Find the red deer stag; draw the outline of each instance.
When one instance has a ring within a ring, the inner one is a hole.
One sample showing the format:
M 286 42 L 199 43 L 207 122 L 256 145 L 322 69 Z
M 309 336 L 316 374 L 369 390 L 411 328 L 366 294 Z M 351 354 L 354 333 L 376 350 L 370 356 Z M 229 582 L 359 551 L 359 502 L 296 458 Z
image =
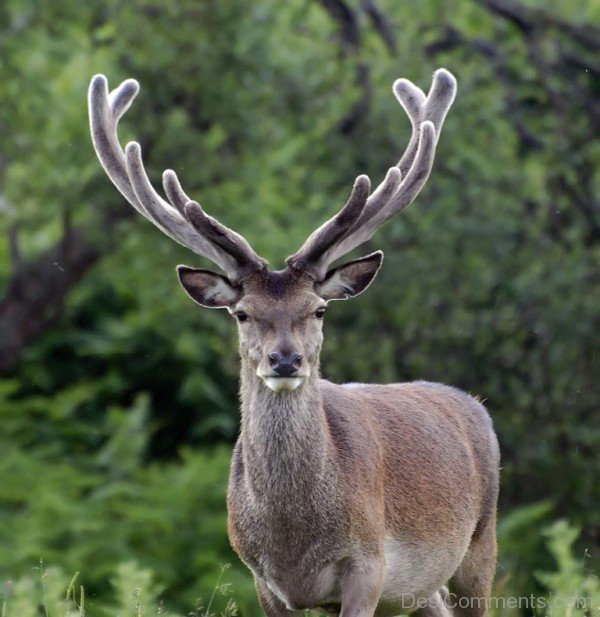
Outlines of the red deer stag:
M 348 617 L 389 616 L 413 612 L 422 617 L 484 615 L 494 573 L 496 554 L 495 524 L 500 452 L 486 408 L 471 396 L 451 387 L 423 381 L 385 385 L 350 384 L 336 385 L 320 378 L 319 367 L 323 320 L 329 301 L 351 298 L 364 291 L 378 273 L 384 255 L 379 251 L 330 269 L 331 263 L 370 239 L 376 230 L 413 201 L 429 177 L 441 128 L 456 93 L 456 80 L 446 69 L 437 70 L 428 96 L 406 79 L 396 80 L 392 90 L 412 122 L 412 135 L 404 155 L 372 193 L 368 176 L 358 176 L 345 207 L 318 228 L 286 262 L 286 269 L 273 272 L 242 237 L 213 218 L 185 194 L 173 170 L 164 171 L 163 183 L 167 201 L 154 190 L 144 170 L 139 143 L 133 142 L 121 149 L 116 126 L 140 89 L 136 80 L 127 80 L 110 93 L 104 75 L 93 77 L 88 95 L 93 145 L 106 173 L 128 202 L 168 236 L 217 265 L 225 274 L 179 265 L 178 278 L 189 296 L 203 307 L 226 308 L 238 322 L 241 360 L 241 432 L 233 454 L 227 501 L 229 534 L 233 547 L 253 574 L 260 603 L 268 617 L 282 617 L 308 608 Z M 453 594 L 443 586 L 451 580 Z

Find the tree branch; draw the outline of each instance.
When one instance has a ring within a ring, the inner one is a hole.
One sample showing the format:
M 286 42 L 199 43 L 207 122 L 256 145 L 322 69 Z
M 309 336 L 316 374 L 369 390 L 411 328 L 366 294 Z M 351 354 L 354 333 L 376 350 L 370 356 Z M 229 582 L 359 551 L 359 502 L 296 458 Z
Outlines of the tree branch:
M 342 45 L 345 51 L 354 52 L 359 48 L 361 40 L 359 23 L 356 13 L 342 0 L 318 0 L 324 9 L 325 9 L 338 25 L 340 30 Z
M 481 0 L 482 4 L 486 6 L 490 11 L 512 22 L 518 28 L 526 34 L 529 34 L 535 30 L 536 26 L 536 21 L 532 10 L 517 3 L 510 0 Z
M 397 52 L 397 48 L 395 39 L 394 30 L 387 17 L 376 4 L 374 0 L 362 0 L 361 6 L 372 22 L 375 29 L 380 35 L 391 54 L 395 54 Z
M 528 36 L 539 27 L 551 27 L 559 30 L 581 45 L 594 52 L 600 51 L 600 29 L 591 25 L 577 25 L 561 19 L 542 9 L 533 9 L 524 6 L 513 0 L 480 0 L 491 12 L 509 20 Z

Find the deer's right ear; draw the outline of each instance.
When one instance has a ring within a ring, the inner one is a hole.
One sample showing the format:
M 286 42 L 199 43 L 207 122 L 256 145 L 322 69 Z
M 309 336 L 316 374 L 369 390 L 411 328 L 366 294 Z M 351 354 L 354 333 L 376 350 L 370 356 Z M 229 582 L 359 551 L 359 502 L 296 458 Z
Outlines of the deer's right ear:
M 213 308 L 226 308 L 235 304 L 241 298 L 241 288 L 233 286 L 226 277 L 208 270 L 197 269 L 186 266 L 180 265 L 177 268 L 177 272 L 180 282 L 187 293 L 193 300 L 204 307 Z
M 381 266 L 383 259 L 383 254 L 381 250 L 374 253 L 357 259 L 337 267 L 327 273 L 325 279 L 315 285 L 315 290 L 318 295 L 325 300 L 342 300 L 353 297 L 363 292 L 370 284 L 377 274 Z

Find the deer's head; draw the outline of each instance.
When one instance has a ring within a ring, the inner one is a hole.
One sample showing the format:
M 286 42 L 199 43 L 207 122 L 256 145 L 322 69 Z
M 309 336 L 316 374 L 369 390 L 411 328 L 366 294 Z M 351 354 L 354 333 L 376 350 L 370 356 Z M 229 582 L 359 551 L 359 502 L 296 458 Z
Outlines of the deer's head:
M 178 272 L 181 283 L 189 295 L 202 306 L 228 309 L 238 323 L 241 355 L 268 387 L 276 391 L 296 389 L 307 378 L 318 373 L 319 356 L 322 342 L 322 324 L 328 301 L 352 297 L 365 289 L 374 278 L 380 266 L 383 254 L 378 252 L 334 269 L 321 282 L 303 271 L 297 271 L 290 267 L 278 272 L 262 269 L 251 275 L 238 285 L 234 285 L 224 275 L 179 265 Z
M 200 206 L 186 195 L 172 169 L 164 172 L 162 180 L 168 203 L 153 188 L 144 170 L 139 143 L 130 142 L 123 151 L 117 138 L 117 123 L 140 90 L 136 80 L 127 80 L 109 94 L 107 82 L 103 75 L 95 76 L 90 83 L 89 100 L 91 131 L 96 152 L 108 176 L 132 206 L 174 240 L 216 264 L 225 274 L 184 266 L 178 266 L 179 279 L 189 296 L 203 307 L 227 309 L 238 322 L 242 358 L 273 391 L 293 390 L 317 372 L 322 339 L 322 321 L 328 302 L 353 297 L 365 290 L 375 277 L 382 263 L 383 255 L 380 251 L 333 268 L 331 263 L 369 240 L 379 227 L 410 204 L 422 189 L 432 168 L 437 140 L 446 114 L 454 99 L 457 82 L 447 70 L 439 69 L 434 75 L 432 86 L 427 96 L 407 79 L 394 82 L 393 91 L 412 122 L 412 136 L 399 164 L 389 169 L 383 182 L 371 193 L 369 180 L 364 174 L 357 178 L 348 201 L 338 213 L 313 232 L 299 250 L 286 260 L 287 267 L 281 271 L 269 271 L 266 261 L 257 255 L 244 238 L 204 212 Z

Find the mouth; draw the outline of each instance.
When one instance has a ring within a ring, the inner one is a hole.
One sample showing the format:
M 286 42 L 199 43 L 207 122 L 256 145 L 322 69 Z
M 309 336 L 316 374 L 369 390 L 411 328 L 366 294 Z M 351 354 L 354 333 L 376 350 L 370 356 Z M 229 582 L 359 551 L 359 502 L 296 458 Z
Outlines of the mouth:
M 283 377 L 272 375 L 270 376 L 261 376 L 267 386 L 272 390 L 276 392 L 289 391 L 295 390 L 297 388 L 302 384 L 303 378 L 302 376 Z

